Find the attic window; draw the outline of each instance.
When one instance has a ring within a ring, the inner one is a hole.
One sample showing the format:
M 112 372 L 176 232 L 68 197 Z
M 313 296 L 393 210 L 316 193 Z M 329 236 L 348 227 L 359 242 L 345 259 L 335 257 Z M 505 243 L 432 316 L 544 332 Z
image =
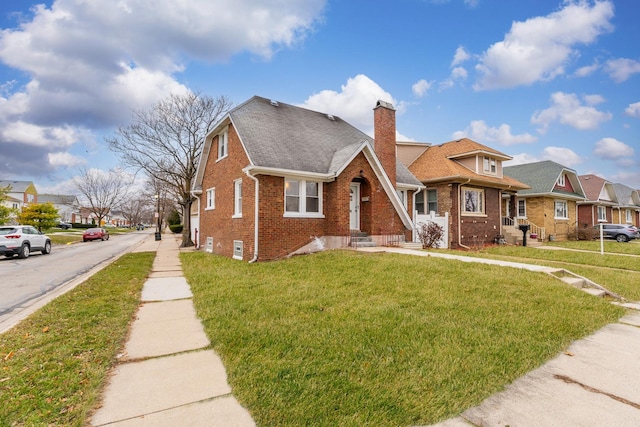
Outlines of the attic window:
M 559 178 L 558 179 L 557 185 L 561 187 L 564 187 L 566 185 L 565 178 L 565 174 L 561 174 Z
M 497 162 L 495 158 L 488 157 L 484 157 L 483 162 L 483 169 L 484 173 L 489 174 L 495 175 L 497 172 Z

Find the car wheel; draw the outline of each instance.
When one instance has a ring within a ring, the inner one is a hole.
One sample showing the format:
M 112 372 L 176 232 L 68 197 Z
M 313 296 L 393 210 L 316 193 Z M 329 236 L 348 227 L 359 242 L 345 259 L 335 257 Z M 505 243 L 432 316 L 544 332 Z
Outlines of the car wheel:
M 40 252 L 42 252 L 42 254 L 46 255 L 51 253 L 51 242 L 49 241 L 48 240 L 45 244 L 44 249 Z
M 619 242 L 627 242 L 629 240 L 628 237 L 622 234 L 618 234 L 616 237 L 616 240 Z
M 30 253 L 30 249 L 28 245 L 27 244 L 23 244 L 19 251 L 18 256 L 21 259 L 25 259 L 29 257 Z

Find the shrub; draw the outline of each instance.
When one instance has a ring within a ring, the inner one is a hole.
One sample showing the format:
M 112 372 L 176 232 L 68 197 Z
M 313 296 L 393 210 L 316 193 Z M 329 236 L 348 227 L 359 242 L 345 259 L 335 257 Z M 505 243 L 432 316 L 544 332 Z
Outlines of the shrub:
M 171 232 L 178 234 L 178 233 L 182 233 L 183 229 L 183 225 L 181 224 L 172 224 L 168 226 L 170 227 Z
M 417 232 L 423 248 L 439 248 L 439 241 L 442 239 L 444 232 L 443 228 L 434 222 L 430 222 L 426 223 L 418 223 L 418 230 Z

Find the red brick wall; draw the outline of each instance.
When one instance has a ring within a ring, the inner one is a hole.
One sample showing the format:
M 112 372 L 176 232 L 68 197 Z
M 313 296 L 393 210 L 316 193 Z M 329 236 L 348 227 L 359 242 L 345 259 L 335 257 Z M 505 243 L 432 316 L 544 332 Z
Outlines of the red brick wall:
M 249 163 L 238 137 L 232 126 L 229 126 L 228 145 L 228 156 L 218 161 L 217 156 L 217 137 L 214 139 L 206 166 L 202 185 L 203 193 L 201 197 L 200 224 L 201 241 L 204 246 L 207 237 L 213 237 L 213 253 L 230 257 L 233 256 L 233 240 L 243 240 L 243 260 L 249 260 L 253 257 L 254 245 L 254 207 L 255 190 L 254 181 L 245 175 L 241 170 Z M 242 218 L 232 218 L 234 211 L 234 183 L 235 179 L 242 179 Z M 215 210 L 205 210 L 206 204 L 206 191 L 215 186 Z
M 462 214 L 461 219 L 461 234 L 460 239 L 462 244 L 468 246 L 475 246 L 487 243 L 493 243 L 496 236 L 500 233 L 501 211 L 501 191 L 497 189 L 487 188 L 477 188 L 484 190 L 485 215 L 468 215 Z M 477 187 L 467 187 L 471 189 Z M 457 239 L 457 234 L 453 239 Z
M 374 109 L 374 124 L 375 152 L 391 181 L 394 188 L 396 187 L 396 129 L 395 110 L 383 106 L 379 106 Z

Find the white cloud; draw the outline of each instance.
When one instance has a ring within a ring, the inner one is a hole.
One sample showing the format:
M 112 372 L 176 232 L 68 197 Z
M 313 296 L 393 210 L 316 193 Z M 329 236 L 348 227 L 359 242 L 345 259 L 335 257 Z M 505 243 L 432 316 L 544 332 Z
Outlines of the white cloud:
M 603 138 L 597 142 L 594 149 L 594 153 L 602 158 L 612 160 L 631 158 L 634 154 L 634 149 L 630 146 L 613 138 Z
M 631 117 L 640 118 L 640 102 L 636 102 L 636 103 L 631 104 L 625 109 L 625 113 Z
M 521 153 L 512 156 L 512 160 L 504 162 L 503 166 L 512 166 L 537 162 L 541 160 L 541 159 L 531 154 L 527 153 Z
M 511 128 L 508 124 L 503 124 L 498 127 L 490 127 L 482 120 L 471 121 L 469 127 L 463 131 L 457 131 L 452 135 L 453 139 L 459 139 L 465 137 L 472 139 L 485 144 L 491 143 L 495 143 L 506 146 L 510 145 L 526 143 L 532 143 L 536 141 L 536 137 L 527 133 L 516 135 L 511 134 Z
M 317 111 L 329 113 L 338 116 L 372 136 L 373 133 L 373 110 L 378 100 L 392 103 L 398 112 L 404 108 L 403 104 L 398 103 L 389 93 L 383 90 L 380 86 L 365 75 L 361 74 L 348 79 L 346 84 L 341 86 L 341 91 L 325 90 L 311 96 L 300 106 Z
M 59 152 L 55 153 L 49 153 L 48 155 L 49 163 L 56 167 L 62 166 L 63 167 L 71 167 L 78 166 L 86 164 L 86 160 L 80 157 L 75 156 L 67 152 Z
M 568 148 L 562 147 L 557 147 L 549 146 L 544 149 L 542 156 L 543 160 L 551 160 L 561 164 L 565 166 L 572 167 L 583 162 L 583 159 L 576 153 L 572 150 Z
M 640 62 L 634 60 L 623 58 L 619 58 L 621 59 L 609 60 L 605 65 L 605 70 L 609 75 L 616 83 L 620 83 L 625 81 L 634 74 L 640 73 Z
M 454 57 L 451 64 L 451 67 L 454 67 L 466 61 L 471 58 L 471 55 L 467 52 L 463 46 L 458 46 L 454 55 Z
M 563 9 L 543 17 L 535 17 L 522 22 L 514 22 L 503 40 L 494 44 L 482 55 L 481 61 L 475 68 L 482 76 L 474 86 L 475 90 L 499 89 L 531 84 L 540 81 L 550 80 L 565 73 L 565 68 L 571 58 L 576 54 L 575 45 L 593 43 L 600 35 L 612 30 L 611 20 L 615 14 L 612 1 L 599 1 L 592 4 L 583 0 L 565 0 Z
M 0 87 L 0 131 L 10 139 L 2 141 L 1 163 L 16 166 L 5 173 L 31 173 L 36 176 L 45 172 L 42 167 L 31 171 L 16 169 L 25 162 L 11 162 L 20 149 L 19 144 L 38 145 L 43 150 L 48 149 L 58 160 L 61 147 L 69 147 L 78 141 L 72 137 L 74 128 L 103 129 L 129 121 L 132 110 L 145 109 L 170 93 L 183 92 L 188 89 L 176 80 L 175 74 L 183 71 L 188 61 L 223 62 L 240 52 L 248 52 L 263 60 L 268 60 L 280 49 L 296 46 L 319 23 L 327 0 L 283 0 L 267 2 L 252 0 L 172 0 L 142 1 L 120 0 L 110 8 L 96 1 L 76 0 L 52 0 L 50 7 L 42 4 L 33 7 L 31 16 L 22 18 L 18 27 L 0 31 L 0 62 L 27 75 L 28 82 L 21 87 L 10 81 Z M 47 153 L 39 152 L 40 160 L 46 162 Z M 238 17 L 242 17 L 242 25 L 238 25 Z
M 422 79 L 412 85 L 412 91 L 415 96 L 421 98 L 425 95 L 432 86 L 433 82 L 427 82 L 426 80 Z
M 592 74 L 598 70 L 601 66 L 597 62 L 593 64 L 588 66 L 584 66 L 580 68 L 577 69 L 573 74 L 577 77 L 586 77 Z
M 604 99 L 598 95 L 589 95 L 583 97 L 585 104 L 582 104 L 577 95 L 560 92 L 555 92 L 551 97 L 552 106 L 545 110 L 535 112 L 531 118 L 531 123 L 541 126 L 538 131 L 544 134 L 552 123 L 557 122 L 573 127 L 579 130 L 589 130 L 596 129 L 602 123 L 612 119 L 612 114 L 599 111 L 593 107 L 594 103 L 600 103 Z

